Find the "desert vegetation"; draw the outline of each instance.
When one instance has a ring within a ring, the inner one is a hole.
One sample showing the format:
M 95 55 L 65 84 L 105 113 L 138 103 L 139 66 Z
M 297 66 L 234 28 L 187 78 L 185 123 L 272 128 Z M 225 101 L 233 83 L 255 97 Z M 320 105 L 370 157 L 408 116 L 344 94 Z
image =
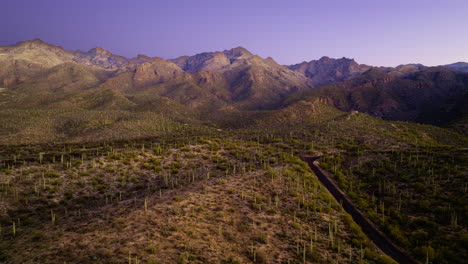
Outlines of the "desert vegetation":
M 467 191 L 466 184 L 468 156 L 466 150 L 439 147 L 435 148 L 428 147 L 405 151 L 387 151 L 383 152 L 355 151 L 323 156 L 321 166 L 332 172 L 340 186 L 371 219 L 393 240 L 401 246 L 411 250 L 420 260 L 438 263 L 459 263 L 463 262 L 466 243 L 466 211 Z
M 38 152 L 35 159 L 24 159 L 17 153 L 13 159 L 4 160 L 1 177 L 1 236 L 2 260 L 8 263 L 33 263 L 37 262 L 58 263 L 82 263 L 97 260 L 109 263 L 204 263 L 208 262 L 237 263 L 251 262 L 258 263 L 340 263 L 345 262 L 368 263 L 391 263 L 389 259 L 379 254 L 360 229 L 320 184 L 306 164 L 297 157 L 270 144 L 210 137 L 191 140 L 163 138 L 97 146 L 87 149 L 73 145 L 51 148 L 46 151 L 29 149 Z
M 35 39 L 0 48 L 0 214 L 0 263 L 280 263 L 396 263 L 375 246 L 321 184 L 301 156 L 321 156 L 321 167 L 328 171 L 357 206 L 394 242 L 424 263 L 463 263 L 466 256 L 467 147 L 465 102 L 468 73 L 452 69 L 463 64 L 434 67 L 403 65 L 394 68 L 362 65 L 351 59 L 332 59 L 328 57 L 287 67 L 269 58 L 264 59 L 241 47 L 166 60 L 142 55 L 129 60 L 98 47 L 89 51 L 70 51 Z

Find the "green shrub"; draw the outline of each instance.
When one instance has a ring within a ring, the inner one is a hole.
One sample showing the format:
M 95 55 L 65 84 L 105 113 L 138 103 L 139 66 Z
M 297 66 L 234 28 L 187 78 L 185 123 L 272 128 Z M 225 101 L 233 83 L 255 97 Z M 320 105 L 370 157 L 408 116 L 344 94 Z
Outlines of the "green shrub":
M 47 172 L 45 176 L 49 178 L 59 178 L 60 176 L 60 174 L 56 172 Z
M 375 251 L 370 250 L 369 248 L 365 248 L 364 254 L 365 258 L 370 260 L 374 261 L 379 264 L 396 264 L 398 263 L 391 258 L 385 255 L 381 255 Z

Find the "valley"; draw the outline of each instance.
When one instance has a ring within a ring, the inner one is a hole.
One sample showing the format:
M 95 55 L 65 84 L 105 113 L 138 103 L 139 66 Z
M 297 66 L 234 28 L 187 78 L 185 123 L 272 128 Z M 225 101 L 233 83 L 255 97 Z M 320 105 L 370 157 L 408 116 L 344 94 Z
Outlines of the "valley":
M 463 263 L 466 256 L 467 226 L 467 109 L 468 76 L 463 63 L 436 67 L 412 64 L 389 67 L 376 67 L 357 63 L 352 58 L 333 59 L 328 57 L 288 66 L 281 65 L 271 58 L 262 58 L 241 47 L 166 60 L 142 55 L 129 59 L 96 47 L 87 52 L 66 50 L 38 39 L 0 48 L 0 190 L 0 262 L 7 263 L 383 263 L 405 262 L 378 248 L 349 214 L 321 183 L 312 169 L 299 157 L 319 155 L 318 166 L 327 172 L 355 206 L 410 259 L 423 263 Z

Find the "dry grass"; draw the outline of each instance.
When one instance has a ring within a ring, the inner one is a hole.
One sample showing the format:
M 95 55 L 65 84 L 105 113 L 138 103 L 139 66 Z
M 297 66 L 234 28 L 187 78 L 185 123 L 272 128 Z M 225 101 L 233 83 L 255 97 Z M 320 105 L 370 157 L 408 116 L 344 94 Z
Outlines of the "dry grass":
M 16 237 L 12 236 L 8 224 L 2 224 L 2 239 L 0 244 L 6 263 L 242 263 L 303 263 L 305 258 L 307 263 L 328 263 L 359 262 L 362 244 L 375 250 L 349 221 L 339 207 L 306 167 L 298 160 L 288 158 L 286 154 L 277 153 L 240 142 L 220 143 L 215 148 L 216 142 L 167 150 L 160 155 L 148 150 L 134 150 L 121 153 L 121 159 L 106 157 L 88 159 L 76 169 L 61 169 L 54 167 L 57 174 L 45 174 L 61 181 L 53 194 L 42 190 L 38 203 L 32 194 L 28 197 L 23 196 L 34 186 L 26 186 L 28 176 L 19 177 L 20 167 L 3 176 L 11 180 L 10 191 L 2 194 L 4 204 L 9 210 L 1 218 L 16 222 L 15 217 L 21 218 Z M 195 164 L 206 169 L 196 172 L 210 172 L 210 178 L 205 174 L 183 183 L 185 173 L 194 168 Z M 161 176 L 169 171 L 174 179 L 179 177 L 178 185 L 165 187 Z M 123 187 L 116 178 L 125 172 L 138 177 Z M 91 183 L 96 175 L 101 175 L 104 193 Z M 158 163 L 162 170 L 157 172 L 141 164 Z M 39 171 L 49 164 L 28 166 L 28 172 Z M 70 187 L 74 198 L 68 203 L 64 202 Z M 89 203 L 79 204 L 77 198 L 92 197 Z M 180 162 L 180 170 L 176 173 L 172 172 L 174 162 Z M 19 202 L 14 202 L 12 189 L 19 193 Z M 21 210 L 37 211 L 25 218 Z M 40 209 L 43 202 L 47 202 L 52 209 Z M 56 222 L 51 224 L 51 210 L 56 214 Z M 244 173 L 240 163 L 249 165 Z M 266 156 L 275 161 L 266 165 Z M 237 172 L 233 173 L 232 164 L 237 164 Z M 88 173 L 78 174 L 88 167 Z M 121 199 L 117 196 L 121 192 L 125 193 Z M 224 167 L 230 171 L 225 174 Z

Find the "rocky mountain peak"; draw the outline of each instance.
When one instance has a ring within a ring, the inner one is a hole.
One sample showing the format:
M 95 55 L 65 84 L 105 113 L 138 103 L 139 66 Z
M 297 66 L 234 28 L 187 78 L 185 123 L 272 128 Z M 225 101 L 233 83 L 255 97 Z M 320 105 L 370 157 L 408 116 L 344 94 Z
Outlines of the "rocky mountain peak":
M 30 40 L 19 42 L 18 41 L 17 46 L 26 46 L 32 48 L 32 47 L 45 46 L 51 46 L 51 45 L 38 38 L 32 40 Z
M 151 59 L 151 58 L 147 56 L 142 54 L 138 54 L 136 57 L 136 59 L 141 60 L 146 60 Z
M 322 56 L 324 57 L 321 57 L 318 61 L 322 63 L 329 63 L 335 60 L 327 56 Z
M 344 58 L 336 59 L 325 56 L 317 60 L 313 60 L 309 62 L 304 62 L 294 65 L 288 66 L 289 69 L 299 72 L 303 74 L 310 79 L 311 79 L 314 86 L 317 87 L 346 80 L 351 79 L 355 77 L 360 75 L 372 67 L 365 65 L 361 65 L 354 61 L 354 59 Z
M 185 71 L 189 73 L 193 73 L 205 71 L 216 71 L 221 70 L 229 65 L 230 65 L 230 61 L 223 52 L 205 52 L 192 56 L 183 56 L 176 59 L 170 60 L 181 68 Z
M 344 57 L 337 59 L 331 58 L 327 56 L 324 56 L 315 62 L 319 63 L 328 64 L 342 65 L 346 64 L 348 65 L 353 64 L 357 64 L 354 59 L 352 59 Z
M 271 66 L 279 66 L 279 65 L 272 57 L 268 57 L 264 60 L 265 62 L 266 63 Z
M 35 52 L 51 52 L 55 54 L 53 55 L 64 56 L 69 56 L 65 54 L 71 54 L 71 52 L 67 51 L 60 46 L 53 45 L 46 42 L 38 38 L 37 39 L 19 42 L 15 45 L 7 48 L 15 53 L 20 53 L 24 52 L 28 53 Z
M 254 55 L 246 49 L 240 46 L 229 50 L 225 50 L 223 53 L 230 59 L 236 59 L 240 57 L 249 57 Z
M 112 53 L 100 47 L 95 47 L 97 48 L 94 48 L 88 51 L 89 54 L 94 55 L 98 55 L 96 54 L 107 56 L 111 56 L 112 54 Z
M 183 73 L 182 69 L 172 62 L 168 61 L 158 57 L 154 57 L 151 61 L 145 62 L 138 66 L 136 69 L 134 77 L 134 82 L 137 87 L 143 87 L 152 85 L 163 82 L 168 81 Z

